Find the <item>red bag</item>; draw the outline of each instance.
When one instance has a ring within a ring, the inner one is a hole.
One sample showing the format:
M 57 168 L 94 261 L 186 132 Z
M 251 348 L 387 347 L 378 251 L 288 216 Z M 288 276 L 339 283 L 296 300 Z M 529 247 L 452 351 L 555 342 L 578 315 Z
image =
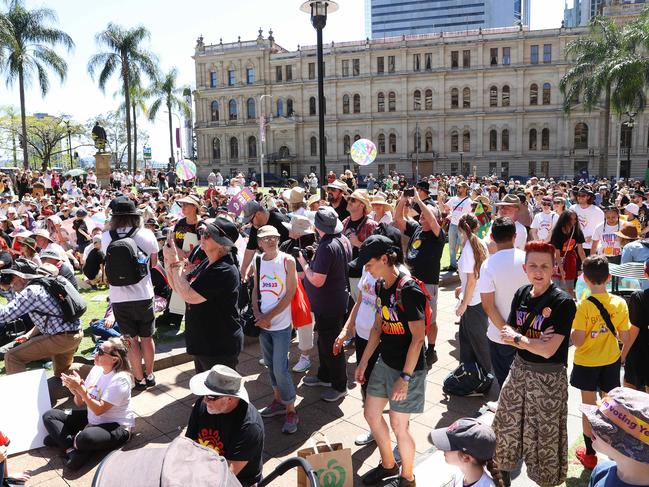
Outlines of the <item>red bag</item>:
M 313 323 L 313 316 L 309 300 L 301 280 L 298 276 L 296 290 L 291 303 L 291 312 L 293 327 L 296 328 L 309 325 Z

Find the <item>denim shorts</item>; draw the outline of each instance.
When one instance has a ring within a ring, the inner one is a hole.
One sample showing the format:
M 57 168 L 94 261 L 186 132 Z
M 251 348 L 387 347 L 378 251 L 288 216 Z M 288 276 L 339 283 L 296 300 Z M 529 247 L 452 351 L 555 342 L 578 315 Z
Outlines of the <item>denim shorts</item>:
M 414 371 L 408 386 L 408 390 L 406 399 L 401 401 L 389 401 L 391 411 L 410 414 L 423 413 L 425 401 L 426 370 Z M 372 372 L 367 389 L 367 395 L 376 397 L 389 399 L 392 393 L 393 385 L 400 376 L 401 372 L 386 365 L 379 356 Z

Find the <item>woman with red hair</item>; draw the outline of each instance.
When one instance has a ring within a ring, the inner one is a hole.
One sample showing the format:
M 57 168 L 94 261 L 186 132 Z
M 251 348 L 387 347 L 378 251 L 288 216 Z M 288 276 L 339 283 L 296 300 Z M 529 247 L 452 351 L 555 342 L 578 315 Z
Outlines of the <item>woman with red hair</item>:
M 542 486 L 551 486 L 560 484 L 566 480 L 568 445 L 567 427 L 568 399 L 567 363 L 570 331 L 576 310 L 572 297 L 552 282 L 556 248 L 544 241 L 531 241 L 525 246 L 526 256 L 524 269 L 531 284 L 522 287 L 515 293 L 507 323 L 501 330 L 501 337 L 504 342 L 518 349 L 507 378 L 502 387 L 493 426 L 497 439 L 496 451 L 494 460 L 506 479 L 511 470 L 515 470 L 521 459 L 525 461 L 529 479 Z

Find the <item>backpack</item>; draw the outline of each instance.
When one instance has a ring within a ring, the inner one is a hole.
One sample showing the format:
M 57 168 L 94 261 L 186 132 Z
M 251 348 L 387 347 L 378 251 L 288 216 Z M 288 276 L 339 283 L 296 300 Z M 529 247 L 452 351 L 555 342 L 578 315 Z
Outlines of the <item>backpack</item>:
M 105 269 L 108 282 L 110 286 L 125 286 L 137 284 L 147 275 L 149 258 L 137 245 L 134 238 L 137 233 L 138 229 L 132 228 L 127 234 L 121 237 L 114 231 L 110 231 L 111 241 L 106 250 L 105 261 Z
M 433 312 L 430 303 L 433 298 L 422 281 L 412 276 L 404 275 L 399 280 L 397 284 L 396 293 L 395 291 L 397 305 L 402 312 L 406 310 L 401 300 L 401 289 L 409 280 L 413 280 L 424 294 L 426 300 L 425 309 L 425 331 L 427 336 L 433 319 Z
M 484 395 L 490 388 L 494 378 L 492 374 L 487 372 L 477 362 L 470 362 L 466 363 L 462 363 L 444 379 L 443 386 L 443 392 L 450 395 L 461 396 L 475 396 Z
M 85 312 L 87 308 L 85 301 L 78 291 L 74 287 L 71 282 L 65 278 L 60 276 L 54 277 L 43 277 L 31 282 L 41 285 L 55 300 L 58 304 L 61 310 L 62 315 L 54 315 L 38 311 L 39 314 L 61 318 L 66 322 L 71 322 L 80 318 Z

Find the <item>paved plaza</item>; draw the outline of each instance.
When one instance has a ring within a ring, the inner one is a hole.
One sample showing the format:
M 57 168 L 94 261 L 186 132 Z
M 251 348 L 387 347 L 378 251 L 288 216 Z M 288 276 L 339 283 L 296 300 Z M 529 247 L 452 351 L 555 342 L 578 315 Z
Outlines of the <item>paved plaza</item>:
M 363 417 L 360 387 L 352 382 L 355 365 L 354 351 L 347 351 L 348 363 L 349 395 L 336 403 L 326 403 L 319 399 L 321 389 L 305 387 L 299 383 L 297 405 L 300 420 L 299 431 L 292 436 L 280 433 L 284 417 L 265 419 L 266 435 L 264 450 L 264 474 L 269 473 L 283 460 L 296 454 L 297 450 L 308 445 L 310 433 L 322 430 L 332 442 L 342 442 L 346 448 L 351 448 L 355 474 L 355 485 L 361 485 L 359 477 L 379 462 L 378 449 L 373 445 L 359 447 L 354 445 L 354 437 L 369 429 Z M 477 398 L 445 397 L 441 385 L 446 375 L 458 365 L 458 348 L 456 319 L 454 311 L 453 285 L 441 288 L 438 318 L 439 332 L 437 347 L 439 362 L 428 372 L 425 413 L 412 416 L 411 428 L 416 440 L 418 454 L 423 454 L 432 448 L 427 435 L 432 428 L 447 426 L 460 417 L 478 415 L 485 402 L 497 398 L 493 388 L 489 396 Z M 183 432 L 196 397 L 189 392 L 188 383 L 194 372 L 193 363 L 189 362 L 156 372 L 158 386 L 133 396 L 132 405 L 137 416 L 133 437 L 125 448 L 132 449 L 145 445 L 161 447 L 168 443 Z M 31 470 L 33 478 L 28 485 L 67 486 L 90 486 L 100 457 L 96 456 L 84 469 L 74 473 L 63 468 L 63 459 L 58 451 L 46 447 L 10 458 L 10 470 Z M 239 372 L 245 377 L 246 387 L 255 406 L 261 408 L 272 400 L 272 391 L 266 369 L 258 363 L 260 352 L 258 343 L 250 343 L 241 354 Z M 569 436 L 571 445 L 578 439 L 581 432 L 578 397 L 572 389 L 570 396 Z M 296 471 L 290 471 L 275 481 L 273 485 L 291 487 L 297 486 Z M 523 473 L 512 483 L 516 486 L 534 485 Z M 291 364 L 299 357 L 295 342 L 291 349 Z M 58 400 L 59 407 L 72 407 L 72 401 Z M 421 485 L 431 485 L 422 479 L 417 479 Z M 296 382 L 300 379 L 300 374 L 294 374 Z M 315 373 L 315 366 L 310 372 Z

